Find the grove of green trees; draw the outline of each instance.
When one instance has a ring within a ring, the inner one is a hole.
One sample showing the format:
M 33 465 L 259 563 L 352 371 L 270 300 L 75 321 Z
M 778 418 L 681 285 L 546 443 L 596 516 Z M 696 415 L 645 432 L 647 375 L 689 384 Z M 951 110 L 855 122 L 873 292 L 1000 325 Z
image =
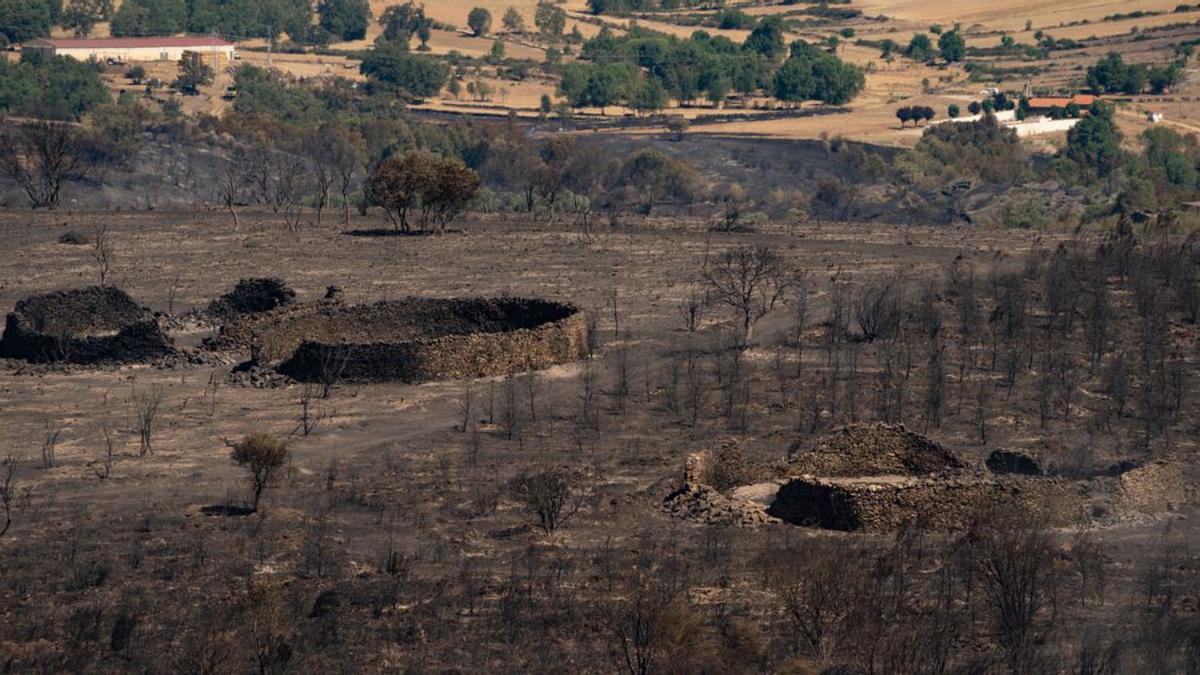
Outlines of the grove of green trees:
M 681 39 L 635 28 L 622 37 L 605 29 L 582 45 L 583 61 L 565 67 L 559 90 L 573 107 L 601 107 L 626 104 L 639 109 L 654 109 L 647 101 L 658 102 L 658 91 L 683 104 L 704 98 L 718 103 L 732 93 L 748 96 L 764 93 L 789 102 L 818 100 L 839 105 L 852 99 L 865 85 L 862 71 L 820 48 L 798 41 L 786 48 L 781 27 L 765 21 L 740 45 L 725 37 L 698 31 L 689 38 Z

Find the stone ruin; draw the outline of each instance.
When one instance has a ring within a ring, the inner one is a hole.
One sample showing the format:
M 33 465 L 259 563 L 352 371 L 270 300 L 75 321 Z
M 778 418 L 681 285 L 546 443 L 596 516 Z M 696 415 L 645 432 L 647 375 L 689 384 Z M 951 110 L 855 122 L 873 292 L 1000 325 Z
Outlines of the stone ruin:
M 754 525 L 776 522 L 843 531 L 886 532 L 909 526 L 943 530 L 966 529 L 978 514 L 994 510 L 1021 510 L 1049 525 L 1073 525 L 1097 516 L 1120 517 L 1162 513 L 1180 507 L 1187 498 L 1181 463 L 1170 457 L 1141 465 L 1124 464 L 1119 475 L 1105 475 L 1086 480 L 1072 480 L 1011 470 L 1009 462 L 999 466 L 1000 471 L 970 470 L 953 452 L 898 425 L 850 425 L 818 439 L 814 444 L 793 446 L 790 459 L 780 465 L 746 470 L 743 484 L 718 486 L 716 477 L 739 473 L 723 466 L 733 455 L 726 449 L 697 453 L 688 458 L 682 487 L 668 496 L 664 506 L 674 515 L 711 523 Z M 998 461 L 989 457 L 989 468 Z
M 325 301 L 284 306 L 268 312 L 240 316 L 222 326 L 216 345 L 249 347 L 254 365 L 273 368 L 299 381 L 323 381 L 327 379 L 362 383 L 392 381 L 415 382 L 506 374 L 577 360 L 587 351 L 587 321 L 575 306 L 537 299 L 509 298 L 448 299 L 414 298 L 351 306 L 340 303 L 340 294 L 330 294 Z
M 116 288 L 105 286 L 95 286 L 31 296 L 18 302 L 7 318 L 3 336 L 0 340 L 0 357 L 20 359 L 37 363 L 59 362 L 81 364 L 122 363 L 151 361 L 174 352 L 173 342 L 159 325 L 153 313 Z

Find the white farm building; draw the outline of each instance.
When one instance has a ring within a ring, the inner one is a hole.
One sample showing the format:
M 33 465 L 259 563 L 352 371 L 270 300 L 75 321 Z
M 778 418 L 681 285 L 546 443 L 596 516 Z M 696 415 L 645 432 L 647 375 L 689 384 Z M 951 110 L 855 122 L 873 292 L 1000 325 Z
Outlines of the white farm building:
M 179 61 L 185 52 L 196 52 L 213 61 L 233 60 L 236 48 L 233 44 L 212 36 L 178 36 L 172 37 L 106 38 L 94 39 L 39 39 L 24 43 L 21 51 L 40 53 L 49 56 L 67 56 L 84 61 L 89 60 L 106 61 L 110 59 L 125 62 L 148 61 Z

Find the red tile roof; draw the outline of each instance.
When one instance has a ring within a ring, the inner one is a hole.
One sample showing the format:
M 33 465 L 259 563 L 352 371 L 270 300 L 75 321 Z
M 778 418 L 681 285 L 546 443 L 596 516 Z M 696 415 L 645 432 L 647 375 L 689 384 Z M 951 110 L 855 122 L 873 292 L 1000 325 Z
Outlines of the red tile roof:
M 233 46 L 229 42 L 213 36 L 169 36 L 161 37 L 110 38 L 80 39 L 41 39 L 30 41 L 25 45 L 41 47 L 53 47 L 57 49 L 101 49 L 187 47 L 216 47 Z

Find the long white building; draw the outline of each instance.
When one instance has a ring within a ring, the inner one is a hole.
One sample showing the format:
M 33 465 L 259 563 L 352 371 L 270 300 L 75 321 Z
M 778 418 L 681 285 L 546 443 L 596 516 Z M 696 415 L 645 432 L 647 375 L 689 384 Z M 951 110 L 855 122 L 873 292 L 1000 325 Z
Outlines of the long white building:
M 67 56 L 84 61 L 92 59 L 102 61 L 113 59 L 125 62 L 150 61 L 178 61 L 185 52 L 201 53 L 208 60 L 220 59 L 229 60 L 234 59 L 235 45 L 213 36 L 177 36 L 169 37 L 54 39 L 39 39 L 23 43 L 22 52 L 40 52 L 47 56 Z

